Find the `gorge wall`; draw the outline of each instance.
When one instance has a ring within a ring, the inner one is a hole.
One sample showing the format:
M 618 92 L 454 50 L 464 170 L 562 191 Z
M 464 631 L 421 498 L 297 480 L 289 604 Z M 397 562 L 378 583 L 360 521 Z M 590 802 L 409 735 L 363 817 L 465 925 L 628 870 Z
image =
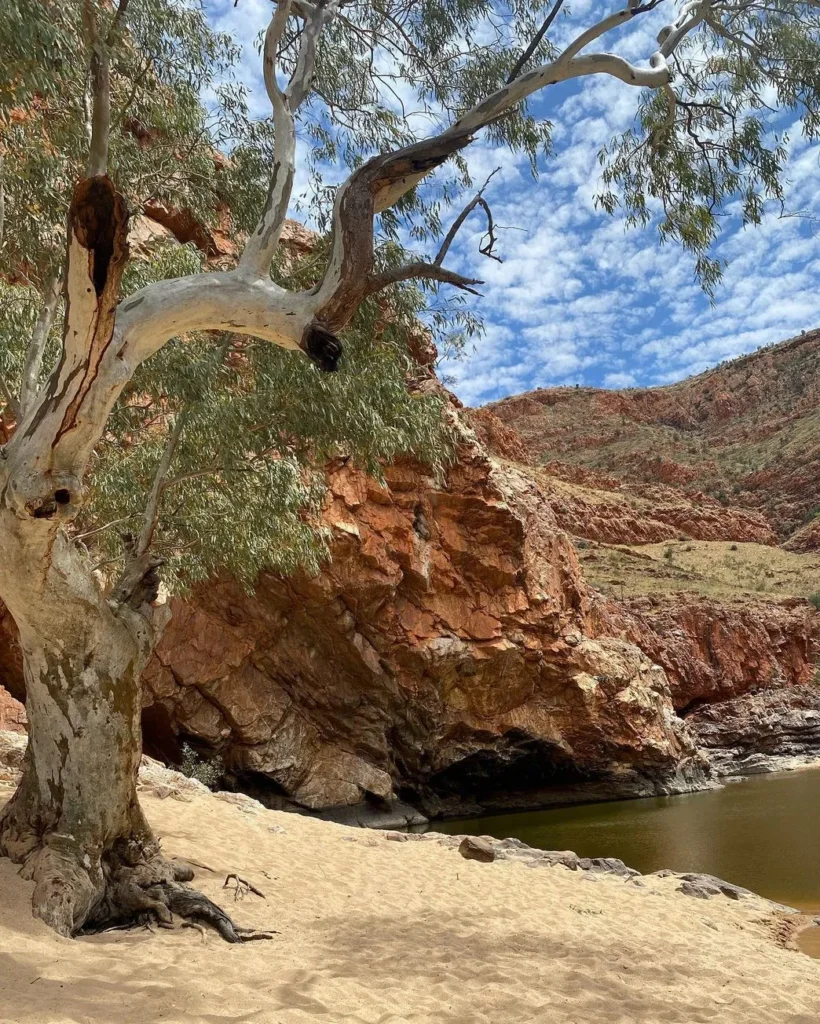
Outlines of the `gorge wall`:
M 670 386 L 616 391 L 582 387 L 544 388 L 491 403 L 484 412 L 502 423 L 491 432 L 511 431 L 521 439 L 530 459 L 558 475 L 591 473 L 599 490 L 624 490 L 638 499 L 648 496 L 656 507 L 654 518 L 669 523 L 669 516 L 657 515 L 659 505 L 708 507 L 711 517 L 722 517 L 731 528 L 733 541 L 788 542 L 796 550 L 816 549 L 820 541 L 820 330 L 811 330 L 778 345 L 768 346 Z M 720 526 L 720 536 L 729 540 L 728 532 Z
M 173 603 L 173 616 L 144 679 L 144 733 L 147 752 L 179 764 L 186 743 L 203 758 L 221 758 L 226 782 L 277 805 L 320 811 L 347 807 L 354 818 L 413 816 L 404 803 L 431 815 L 538 805 L 574 799 L 676 792 L 707 785 L 714 770 L 731 772 L 751 756 L 798 756 L 820 750 L 816 674 L 820 616 L 804 598 L 730 600 L 697 592 L 697 573 L 681 594 L 665 587 L 673 566 L 640 547 L 686 539 L 773 548 L 782 539 L 797 553 L 815 550 L 820 534 L 809 513 L 820 504 L 815 423 L 820 333 L 768 352 L 668 389 L 621 393 L 561 388 L 512 398 L 483 411 L 459 413 L 465 427 L 457 460 L 442 482 L 409 460 L 386 468 L 383 486 L 342 460 L 329 468 L 325 520 L 332 534 L 331 558 L 316 577 L 263 574 L 253 595 L 230 580 L 213 580 Z M 0 729 L 24 730 L 23 682 L 14 626 L 0 606 Z M 170 211 L 151 210 L 135 222 L 133 244 L 148 251 L 157 235 L 194 239 L 207 254 L 231 259 L 223 231 L 203 239 Z M 657 583 L 652 593 L 625 593 L 620 573 L 606 597 L 607 565 L 595 577 L 588 545 L 632 546 L 629 557 Z M 312 237 L 291 222 L 287 244 L 309 250 Z
M 583 581 L 573 547 L 537 486 L 512 468 L 501 469 L 476 445 L 464 448 L 444 487 L 437 487 L 421 468 L 408 463 L 387 469 L 385 488 L 343 464 L 329 472 L 331 495 L 325 518 L 334 531 L 333 559 L 317 578 L 263 578 L 252 598 L 229 582 L 211 584 L 184 606 L 180 601 L 146 680 L 151 720 L 205 743 L 222 752 L 231 771 L 271 781 L 284 798 L 313 809 L 404 796 L 429 812 L 506 804 L 518 794 L 587 782 L 650 793 L 699 783 L 703 768 L 685 729 L 675 715 L 667 676 L 628 639 L 594 627 L 593 600 Z
M 367 805 L 387 812 L 399 797 L 430 815 L 542 804 L 552 801 L 681 791 L 706 784 L 710 770 L 681 715 L 764 692 L 805 687 L 814 677 L 820 618 L 804 601 L 729 605 L 688 594 L 610 601 L 585 583 L 574 543 L 560 526 L 549 494 L 523 469 L 491 459 L 482 446 L 467 437 L 445 483 L 437 483 L 410 460 L 386 469 L 384 487 L 342 461 L 329 468 L 326 521 L 332 532 L 332 558 L 316 577 L 263 575 L 252 596 L 230 580 L 213 580 L 185 600 L 174 599 L 172 619 L 145 677 L 144 722 L 147 751 L 174 763 L 186 742 L 205 757 L 221 756 L 230 784 L 252 791 L 272 804 L 318 810 Z M 7 688 L 21 697 L 19 664 L 9 621 L 0 619 L 0 671 Z

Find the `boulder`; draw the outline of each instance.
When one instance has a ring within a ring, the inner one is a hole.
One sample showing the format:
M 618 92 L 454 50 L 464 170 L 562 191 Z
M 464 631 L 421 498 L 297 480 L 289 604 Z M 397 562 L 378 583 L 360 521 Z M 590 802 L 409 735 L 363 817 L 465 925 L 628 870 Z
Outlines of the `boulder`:
M 496 854 L 492 844 L 481 837 L 468 836 L 463 839 L 458 848 L 462 857 L 469 860 L 476 860 L 485 863 L 493 862 L 496 858 Z

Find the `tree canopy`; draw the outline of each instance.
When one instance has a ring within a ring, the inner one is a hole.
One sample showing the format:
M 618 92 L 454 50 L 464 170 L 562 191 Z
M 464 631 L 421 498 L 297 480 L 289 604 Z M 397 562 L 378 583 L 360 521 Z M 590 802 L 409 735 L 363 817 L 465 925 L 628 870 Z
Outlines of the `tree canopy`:
M 314 564 L 320 549 L 313 521 L 322 494 L 315 468 L 331 455 L 352 454 L 373 471 L 380 460 L 409 449 L 438 467 L 449 450 L 435 399 L 411 400 L 404 385 L 412 370 L 405 344 L 415 316 L 424 315 L 436 333 L 459 342 L 481 328 L 477 308 L 463 302 L 478 283 L 444 271 L 446 211 L 471 184 L 462 148 L 477 132 L 528 157 L 534 172 L 550 153 L 552 124 L 533 110 L 532 98 L 553 81 L 609 74 L 637 86 L 635 126 L 618 138 L 601 141 L 602 185 L 598 201 L 611 214 L 622 207 L 630 225 L 650 224 L 692 252 L 702 284 L 713 293 L 722 267 L 709 253 L 727 209 L 739 209 L 746 222 L 758 222 L 767 199 L 780 199 L 787 155 L 777 114 L 797 110 L 806 135 L 817 136 L 820 77 L 820 8 L 812 2 L 633 2 L 600 16 L 578 16 L 556 0 L 324 0 L 275 4 L 262 55 L 274 117 L 254 120 L 236 71 L 240 53 L 229 37 L 213 30 L 196 0 L 123 0 L 117 5 L 91 0 L 23 0 L 0 11 L 0 53 L 7 71 L 0 93 L 2 220 L 0 256 L 0 370 L 7 408 L 24 416 L 58 357 L 66 216 L 74 180 L 81 178 L 94 128 L 94 56 L 100 39 L 105 43 L 109 82 L 107 170 L 135 213 L 152 204 L 211 226 L 227 207 L 234 239 L 251 238 L 243 259 L 270 261 L 277 246 L 253 254 L 260 209 L 272 207 L 281 152 L 292 121 L 294 141 L 286 160 L 303 159 L 310 183 L 305 213 L 340 240 L 339 189 L 326 183 L 345 168 L 354 182 L 371 154 L 399 152 L 466 126 L 429 168 L 376 212 L 371 257 L 378 279 L 368 290 L 355 287 L 329 318 L 351 319 L 344 370 L 331 380 L 266 343 L 224 334 L 217 342 L 189 331 L 142 364 L 125 388 L 92 459 L 90 495 L 75 523 L 109 565 L 116 561 L 120 531 L 135 529 L 167 445 L 172 444 L 173 470 L 161 487 L 160 520 L 149 533 L 188 579 L 225 567 L 247 581 L 264 565 Z M 193 245 L 160 244 L 131 262 L 123 283 L 124 297 L 153 282 L 215 269 Z M 621 25 L 666 6 L 671 19 L 642 68 L 610 52 L 588 53 Z M 278 256 L 270 262 L 274 279 L 292 289 L 316 284 L 332 248 L 319 241 L 301 267 Z M 390 312 L 366 292 L 391 285 Z M 482 199 L 489 230 L 484 251 L 493 255 L 492 213 Z
M 325 546 L 317 516 L 324 494 L 322 466 L 329 457 L 348 456 L 375 474 L 381 461 L 412 450 L 438 472 L 452 449 L 439 398 L 409 394 L 408 387 L 418 370 L 408 352 L 408 339 L 420 332 L 415 317 L 425 304 L 418 289 L 407 288 L 386 307 L 375 299 L 364 304 L 350 329 L 344 368 L 331 379 L 277 347 L 223 333 L 217 341 L 194 333 L 176 339 L 138 369 L 121 396 L 90 463 L 89 496 L 75 522 L 75 531 L 109 579 L 124 559 L 121 535 L 143 530 L 146 503 L 166 451 L 173 457 L 160 490 L 157 520 L 147 530 L 152 548 L 166 557 L 165 579 L 180 586 L 224 568 L 250 586 L 261 567 L 287 571 L 299 565 L 316 568 Z M 0 87 L 0 180 L 4 196 L 0 275 L 0 367 L 7 417 L 23 415 L 60 356 L 63 303 L 57 281 L 64 271 L 65 225 L 74 182 L 82 176 L 89 146 L 90 86 L 88 63 L 76 59 L 87 43 L 83 0 L 58 5 L 42 0 L 25 0 L 0 11 L 0 53 L 10 74 Z M 110 174 L 135 216 L 146 208 L 184 212 L 192 222 L 213 227 L 219 211 L 228 209 L 231 236 L 239 241 L 252 226 L 265 197 L 265 153 L 272 137 L 269 124 L 251 121 L 243 89 L 231 78 L 239 53 L 227 37 L 212 30 L 200 6 L 183 0 L 133 0 L 125 5 L 111 53 Z M 123 281 L 124 297 L 154 281 L 205 272 L 212 267 L 197 246 L 166 239 L 134 252 Z M 312 285 L 324 246 L 317 236 L 315 250 L 300 260 L 285 251 L 271 271 L 284 286 Z M 118 15 L 104 3 L 97 11 L 109 33 Z M 438 326 L 449 330 L 457 319 L 443 310 Z M 39 323 L 43 334 L 38 352 L 31 352 Z

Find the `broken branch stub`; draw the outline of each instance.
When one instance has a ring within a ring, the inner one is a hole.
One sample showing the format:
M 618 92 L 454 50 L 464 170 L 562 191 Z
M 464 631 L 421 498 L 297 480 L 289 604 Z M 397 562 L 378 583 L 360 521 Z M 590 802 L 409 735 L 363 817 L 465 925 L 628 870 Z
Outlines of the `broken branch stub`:
M 8 448 L 9 496 L 18 514 L 44 519 L 71 517 L 82 500 L 82 479 L 88 458 L 99 436 L 99 422 L 104 423 L 130 369 L 125 366 L 120 354 L 111 352 L 122 278 L 128 257 L 128 214 L 126 201 L 106 175 L 83 179 L 76 185 L 68 215 L 68 254 L 65 290 L 66 310 L 63 348 L 59 362 L 39 399 L 26 416 Z M 110 379 L 111 387 L 98 387 Z

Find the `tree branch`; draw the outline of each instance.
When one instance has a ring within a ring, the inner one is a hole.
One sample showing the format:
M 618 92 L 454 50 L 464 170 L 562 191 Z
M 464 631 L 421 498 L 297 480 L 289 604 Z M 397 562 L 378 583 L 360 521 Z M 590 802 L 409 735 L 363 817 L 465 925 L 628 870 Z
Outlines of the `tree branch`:
M 159 517 L 159 506 L 164 489 L 164 484 L 185 425 L 186 413 L 183 411 L 177 415 L 175 423 L 157 468 L 143 515 L 143 524 L 133 552 L 137 557 L 144 555 L 150 547 Z
M 72 540 L 76 543 L 84 540 L 90 537 L 101 533 L 129 521 L 135 515 L 128 515 L 106 523 L 102 525 L 72 536 Z
M 157 571 L 166 561 L 161 556 L 153 555 L 148 552 L 137 554 L 137 541 L 131 533 L 123 533 L 122 538 L 125 554 L 125 565 L 121 575 L 114 585 L 109 597 L 109 605 L 126 605 L 137 611 L 143 611 L 150 622 L 150 604 L 156 600 L 161 582 Z
M 471 212 L 480 204 L 484 210 L 488 220 L 488 244 L 478 249 L 482 254 L 501 262 L 500 258 L 494 255 L 493 250 L 495 242 L 494 224 L 490 207 L 484 199 L 483 194 L 488 186 L 491 179 L 501 168 L 494 169 L 487 178 L 483 186 L 461 212 L 451 226 L 434 261 L 437 266 L 441 265 L 457 233 Z
M 22 377 L 20 396 L 20 410 L 23 415 L 28 411 L 37 396 L 37 383 L 47 342 L 54 320 L 59 300 L 62 275 L 59 271 L 54 271 L 46 280 L 41 309 L 34 327 L 27 351 Z
M 514 66 L 507 79 L 505 84 L 511 84 L 520 74 L 533 55 L 557 16 L 563 4 L 564 0 L 556 0 L 556 2 L 548 14 L 544 22 L 524 52 Z
M 321 0 L 310 6 L 300 2 L 294 10 L 305 20 L 295 69 L 285 90 L 281 90 L 276 79 L 277 55 L 291 11 L 291 0 L 278 0 L 267 30 L 263 50 L 263 76 L 273 110 L 274 132 L 273 167 L 265 206 L 256 228 L 248 240 L 240 260 L 240 266 L 261 276 L 268 277 L 271 260 L 277 249 L 291 196 L 295 171 L 296 147 L 295 112 L 309 94 L 314 76 L 317 45 L 325 24 L 335 11 L 336 4 Z
M 77 183 L 68 214 L 67 236 L 66 311 L 62 355 L 37 401 L 32 404 L 7 448 L 9 477 L 6 502 L 14 507 L 18 515 L 60 521 L 75 511 L 82 492 L 82 479 L 89 456 L 105 426 L 114 401 L 133 372 L 123 364 L 112 367 L 107 362 L 113 348 L 115 320 L 121 280 L 127 258 L 127 212 L 125 203 L 106 176 L 94 176 Z
M 163 493 L 172 488 L 180 483 L 188 481 L 218 474 L 223 468 L 219 465 L 206 468 L 182 473 L 165 480 L 162 486 Z
M 54 520 L 55 526 L 76 514 L 87 464 L 115 402 L 139 365 L 173 337 L 193 331 L 212 330 L 245 334 L 305 353 L 324 369 L 334 370 L 342 350 L 335 333 L 344 327 L 370 289 L 412 276 L 469 287 L 476 283 L 433 264 L 411 265 L 383 276 L 373 275 L 374 215 L 388 208 L 436 168 L 471 143 L 477 133 L 538 90 L 574 78 L 603 74 L 633 86 L 657 89 L 668 85 L 671 76 L 665 57 L 703 19 L 701 3 L 686 6 L 680 16 L 663 34 L 661 47 L 643 68 L 607 52 L 566 56 L 525 73 L 482 100 L 439 135 L 375 157 L 356 169 L 338 190 L 334 209 L 331 256 L 319 287 L 290 293 L 271 281 L 266 265 L 272 237 L 278 232 L 290 183 L 272 196 L 254 252 L 235 270 L 155 282 L 117 304 L 126 255 L 127 216 L 125 203 L 105 176 L 95 175 L 78 183 L 69 212 L 66 327 L 61 360 L 5 448 L 6 458 L 0 466 L 0 491 L 18 519 Z M 279 0 L 266 46 L 266 80 L 273 99 L 285 109 L 287 102 L 275 80 L 276 33 L 282 30 L 288 0 Z M 302 18 L 335 13 L 336 3 L 321 7 L 295 0 Z M 286 180 L 293 175 L 291 158 L 283 166 Z M 294 98 L 300 98 L 305 86 L 294 86 Z
M 597 24 L 590 27 L 580 34 L 574 41 L 570 43 L 560 55 L 557 61 L 565 61 L 571 59 L 585 49 L 589 44 L 615 28 L 627 22 L 640 13 L 652 8 L 657 4 L 638 6 L 630 3 L 628 7 L 614 13 Z
M 290 109 L 294 112 L 298 109 L 309 94 L 314 76 L 317 46 L 320 37 L 326 23 L 333 14 L 338 5 L 327 0 L 315 0 L 310 16 L 303 14 L 305 24 L 295 68 L 285 93 Z
M 512 83 L 501 88 L 468 111 L 453 125 L 437 136 L 373 158 L 356 170 L 337 192 L 333 216 L 333 243 L 328 267 L 317 292 L 316 319 L 332 332 L 338 332 L 350 319 L 364 296 L 372 270 L 374 216 L 389 207 L 440 165 L 473 141 L 476 133 L 496 120 L 513 107 L 540 89 L 571 79 L 597 74 L 609 75 L 633 86 L 657 88 L 669 83 L 670 73 L 665 60 L 653 54 L 649 68 L 640 68 L 613 54 L 594 53 L 568 59 L 564 57 L 522 75 Z
M 683 39 L 706 18 L 712 6 L 710 0 L 694 0 L 684 5 L 677 19 L 672 23 L 662 29 L 658 36 L 660 47 L 659 53 L 664 59 L 671 56 Z
M 142 525 L 138 536 L 128 533 L 121 535 L 125 552 L 125 563 L 122 573 L 113 588 L 110 597 L 111 603 L 126 604 L 138 611 L 155 600 L 158 594 L 160 583 L 158 569 L 165 561 L 162 557 L 149 553 L 159 518 L 159 510 L 165 482 L 187 418 L 184 411 L 178 414 L 157 468 L 142 517 Z
M 123 20 L 130 0 L 120 0 L 109 30 L 106 40 L 106 46 L 110 49 L 115 43 L 122 27 Z
M 83 26 L 87 46 L 90 52 L 91 96 L 92 100 L 91 133 L 87 166 L 87 176 L 92 177 L 106 174 L 108 163 L 108 152 L 110 135 L 110 74 L 107 44 L 100 36 L 98 17 L 94 5 L 94 0 L 84 0 L 83 9 Z
M 396 283 L 414 279 L 425 279 L 450 284 L 476 295 L 481 294 L 471 286 L 484 284 L 481 280 L 468 278 L 436 264 L 432 264 L 419 261 L 399 267 L 393 268 L 370 276 L 365 289 L 365 297 L 376 293 Z

